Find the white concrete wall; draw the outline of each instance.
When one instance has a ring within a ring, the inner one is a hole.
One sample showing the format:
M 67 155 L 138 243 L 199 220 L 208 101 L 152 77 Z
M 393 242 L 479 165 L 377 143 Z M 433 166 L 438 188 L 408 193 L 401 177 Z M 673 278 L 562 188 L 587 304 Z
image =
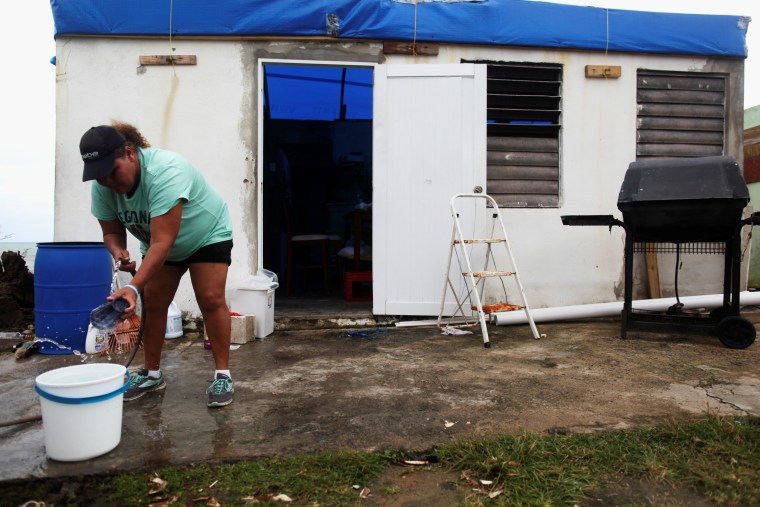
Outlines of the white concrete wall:
M 80 137 L 91 126 L 109 123 L 113 119 L 129 122 L 138 127 L 152 145 L 181 153 L 199 168 L 211 185 L 219 191 L 230 207 L 234 231 L 233 264 L 230 275 L 238 276 L 249 271 L 248 255 L 256 259 L 255 197 L 255 123 L 249 120 L 253 116 L 253 76 L 241 62 L 241 42 L 173 41 L 171 51 L 167 40 L 87 39 L 60 39 L 57 44 L 57 111 L 56 138 L 55 241 L 102 241 L 98 223 L 90 214 L 90 183 L 82 183 L 82 163 L 78 149 Z M 197 56 L 197 66 L 139 66 L 140 55 L 169 55 L 193 54 Z M 176 301 L 182 310 L 197 314 L 198 310 L 187 275 L 179 288 Z M 130 236 L 129 248 L 132 256 L 139 259 L 139 244 Z
M 98 225 L 89 212 L 89 184 L 82 183 L 78 144 L 81 134 L 91 126 L 117 119 L 135 123 L 155 146 L 177 151 L 193 161 L 230 204 L 235 232 L 231 280 L 255 271 L 257 266 L 256 167 L 256 102 L 254 52 L 263 57 L 324 60 L 327 53 L 334 60 L 368 59 L 374 50 L 367 46 L 320 43 L 319 51 L 310 52 L 308 44 L 293 42 L 266 43 L 249 41 L 173 41 L 174 51 L 170 51 L 166 40 L 98 39 L 72 38 L 57 41 L 57 127 L 55 241 L 101 240 Z M 615 204 L 627 165 L 636 158 L 636 71 L 640 68 L 669 71 L 702 71 L 731 73 L 728 96 L 726 152 L 741 161 L 742 123 L 743 62 L 739 60 L 709 60 L 705 58 L 631 54 L 610 54 L 533 49 L 461 46 L 441 47 L 439 57 L 385 56 L 385 63 L 457 63 L 463 60 L 562 63 L 563 67 L 561 162 L 561 207 L 549 209 L 502 209 L 529 303 L 535 308 L 622 300 L 623 291 L 623 234 L 620 228 L 562 226 L 560 215 L 611 214 L 622 218 Z M 722 261 L 716 262 L 716 256 L 693 256 L 684 259 L 690 270 L 679 277 L 680 296 L 722 292 Z M 138 66 L 139 55 L 173 54 L 197 54 L 197 66 Z M 585 79 L 584 68 L 587 64 L 621 65 L 621 79 Z M 176 299 L 183 311 L 198 312 L 188 280 L 184 280 Z M 672 279 L 663 263 L 663 296 L 671 295 Z M 451 221 L 448 211 L 441 213 L 441 220 Z M 644 276 L 643 269 L 637 268 L 637 278 Z M 645 297 L 640 287 L 635 297 Z

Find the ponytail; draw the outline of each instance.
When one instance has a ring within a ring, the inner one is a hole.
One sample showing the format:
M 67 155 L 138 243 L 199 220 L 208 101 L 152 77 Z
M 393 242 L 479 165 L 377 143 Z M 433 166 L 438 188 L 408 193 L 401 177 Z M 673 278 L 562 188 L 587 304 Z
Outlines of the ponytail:
M 151 146 L 150 144 L 136 127 L 128 123 L 117 121 L 112 121 L 112 126 L 120 133 L 124 136 L 126 140 L 125 145 L 131 145 L 134 149 L 141 148 L 147 148 Z

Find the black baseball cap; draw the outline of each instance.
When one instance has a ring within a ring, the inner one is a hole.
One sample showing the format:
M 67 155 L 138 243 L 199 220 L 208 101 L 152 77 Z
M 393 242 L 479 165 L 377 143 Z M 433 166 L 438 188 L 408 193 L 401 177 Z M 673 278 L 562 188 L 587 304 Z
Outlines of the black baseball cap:
M 87 181 L 102 178 L 108 175 L 113 169 L 115 157 L 115 151 L 125 145 L 126 138 L 113 127 L 109 125 L 103 125 L 90 128 L 82 137 L 80 141 L 80 153 L 84 162 L 83 181 Z

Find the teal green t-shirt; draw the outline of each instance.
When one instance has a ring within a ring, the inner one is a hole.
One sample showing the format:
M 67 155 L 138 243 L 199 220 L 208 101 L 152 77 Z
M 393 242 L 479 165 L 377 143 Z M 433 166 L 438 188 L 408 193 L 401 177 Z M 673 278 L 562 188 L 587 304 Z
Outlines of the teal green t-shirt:
M 132 196 L 118 194 L 93 180 L 91 192 L 91 212 L 98 220 L 119 220 L 127 230 L 141 242 L 141 251 L 144 256 L 150 243 L 150 220 L 168 212 L 181 201 L 183 202 L 182 219 L 178 235 L 167 259 L 171 261 L 184 261 L 201 247 L 218 242 L 232 239 L 231 219 L 226 204 L 219 194 L 206 182 L 199 170 L 183 157 L 173 152 L 152 148 L 143 148 L 138 150 L 141 172 L 140 183 Z

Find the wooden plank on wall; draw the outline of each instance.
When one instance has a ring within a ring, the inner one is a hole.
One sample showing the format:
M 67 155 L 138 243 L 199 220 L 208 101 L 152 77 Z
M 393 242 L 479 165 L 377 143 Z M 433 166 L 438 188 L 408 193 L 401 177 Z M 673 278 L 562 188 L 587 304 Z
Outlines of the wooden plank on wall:
M 558 181 L 526 180 L 488 180 L 489 189 L 489 194 L 556 194 L 559 190 L 559 185 Z
M 489 180 L 508 180 L 512 179 L 531 180 L 559 180 L 559 168 L 555 166 L 495 165 L 492 165 L 487 168 Z
M 723 154 L 723 149 L 722 145 L 717 146 L 707 145 L 697 145 L 679 144 L 675 145 L 661 144 L 637 144 L 637 155 L 644 157 L 690 157 L 713 156 L 719 156 Z
M 722 105 L 724 100 L 725 95 L 723 91 L 706 92 L 699 90 L 690 91 L 686 90 L 675 91 L 667 90 L 638 90 L 638 101 L 642 102 L 663 103 L 668 104 L 672 103 L 701 104 L 717 104 Z
M 641 129 L 659 129 L 676 130 L 699 131 L 707 131 L 722 132 L 724 128 L 724 122 L 723 118 L 700 118 L 690 117 L 686 118 L 670 117 L 641 116 L 637 118 L 637 126 Z
M 383 54 L 402 54 L 409 55 L 432 56 L 437 56 L 439 53 L 439 47 L 437 43 L 419 42 L 415 43 L 402 41 L 385 41 L 383 44 Z
M 558 166 L 559 160 L 559 155 L 555 153 L 527 152 L 490 151 L 487 154 L 487 165 L 513 165 Z
M 499 193 L 494 193 L 489 190 L 489 194 L 497 203 L 501 207 L 529 207 L 550 208 L 559 206 L 559 199 L 558 195 L 533 195 L 527 194 Z
M 656 252 L 647 250 L 645 254 L 645 260 L 648 277 L 648 283 L 649 297 L 652 299 L 657 299 L 661 298 L 658 264 Z
M 541 138 L 519 137 L 499 137 L 489 136 L 487 139 L 487 149 L 497 151 L 520 151 L 543 152 L 550 152 L 557 153 L 559 150 L 559 141 L 555 138 Z
M 723 131 L 713 132 L 695 131 L 651 130 L 639 129 L 637 132 L 637 140 L 641 143 L 658 143 L 677 144 L 681 143 L 688 144 L 704 144 L 723 145 Z
M 698 118 L 724 118 L 724 107 L 721 105 L 705 105 L 683 104 L 668 104 L 638 103 L 639 112 L 639 116 L 650 116 Z
M 197 60 L 196 55 L 143 55 L 139 57 L 139 65 L 197 65 Z

